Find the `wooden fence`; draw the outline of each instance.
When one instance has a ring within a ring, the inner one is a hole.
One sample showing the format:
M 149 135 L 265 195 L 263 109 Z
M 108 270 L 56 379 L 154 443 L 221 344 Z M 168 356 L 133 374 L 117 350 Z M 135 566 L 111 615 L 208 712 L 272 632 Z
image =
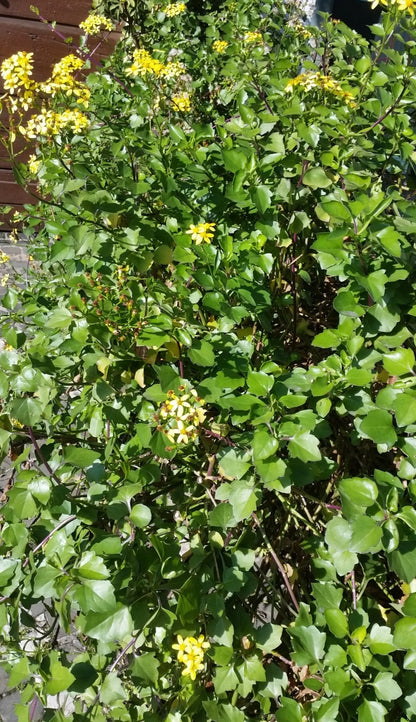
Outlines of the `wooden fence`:
M 79 38 L 82 32 L 77 25 L 90 13 L 91 0 L 0 0 L 0 64 L 6 58 L 20 50 L 34 53 L 34 69 L 33 78 L 38 81 L 44 80 L 50 76 L 51 66 L 65 55 L 71 52 L 71 48 L 59 37 L 58 32 L 66 38 L 72 38 L 74 43 L 78 48 Z M 11 205 L 18 211 L 23 204 L 32 202 L 32 198 L 21 188 L 15 182 L 11 163 L 4 148 L 0 144 L 0 205 Z M 98 60 L 102 59 L 110 53 L 119 37 L 119 33 L 112 33 L 94 56 Z M 56 21 L 55 32 L 29 9 L 32 3 L 39 9 L 39 15 L 50 22 Z M 0 216 L 0 228 L 5 229 L 11 226 L 8 217 Z M 7 116 L 3 113 L 0 118 L 3 128 L 7 123 Z M 0 77 L 0 94 L 4 93 Z

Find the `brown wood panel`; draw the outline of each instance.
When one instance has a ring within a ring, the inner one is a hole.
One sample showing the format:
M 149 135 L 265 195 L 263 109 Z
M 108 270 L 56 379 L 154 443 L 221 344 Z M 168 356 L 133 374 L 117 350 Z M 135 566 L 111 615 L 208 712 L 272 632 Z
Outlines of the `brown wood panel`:
M 91 6 L 91 0 L 0 0 L 0 16 L 5 16 L 19 18 L 33 18 L 37 17 L 30 10 L 31 5 L 38 7 L 40 14 L 49 21 L 55 21 L 70 25 L 77 25 L 89 14 Z
M 21 20 L 14 18 L 5 18 L 1 22 L 0 41 L 0 63 L 5 59 L 19 50 L 34 53 L 34 60 L 33 79 L 41 81 L 49 77 L 53 64 L 69 53 L 74 52 L 74 48 L 64 42 L 61 37 L 44 24 L 33 20 Z M 120 36 L 118 33 L 111 33 L 107 40 L 103 43 L 94 55 L 95 60 L 101 60 L 110 54 Z M 82 33 L 79 28 L 59 24 L 59 32 L 67 38 L 73 38 L 73 42 L 76 48 L 79 48 L 79 38 Z M 89 47 L 93 47 L 92 42 L 97 41 L 93 39 Z
M 35 202 L 32 196 L 29 194 L 22 188 L 16 184 L 12 170 L 4 169 L 0 169 L 0 205 L 17 204 L 21 204 Z

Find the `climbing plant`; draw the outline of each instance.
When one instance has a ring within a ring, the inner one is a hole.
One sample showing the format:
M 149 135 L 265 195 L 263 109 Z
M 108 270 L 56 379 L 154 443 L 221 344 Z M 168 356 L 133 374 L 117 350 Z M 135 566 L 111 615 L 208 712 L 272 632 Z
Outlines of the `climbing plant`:
M 16 710 L 20 722 L 33 719 L 38 699 L 45 707 L 44 720 L 145 720 L 239 722 L 254 719 L 282 722 L 400 722 L 415 719 L 416 621 L 416 405 L 415 358 L 416 274 L 414 185 L 415 21 L 413 0 L 385 3 L 372 45 L 346 27 L 325 19 L 321 30 L 305 26 L 295 3 L 236 0 L 194 11 L 184 3 L 147 2 L 97 5 L 108 17 L 87 21 L 80 52 L 73 48 L 42 85 L 31 81 L 32 58 L 22 51 L 2 64 L 12 148 L 23 140 L 33 154 L 26 164 L 15 154 L 16 173 L 38 200 L 17 219 L 29 239 L 29 275 L 16 284 L 10 279 L 2 302 L 0 368 L 0 443 L 12 467 L 1 510 L 0 612 L 2 660 L 22 698 Z M 124 20 L 128 29 L 112 57 L 101 66 L 94 65 L 94 33 L 110 31 L 109 20 Z

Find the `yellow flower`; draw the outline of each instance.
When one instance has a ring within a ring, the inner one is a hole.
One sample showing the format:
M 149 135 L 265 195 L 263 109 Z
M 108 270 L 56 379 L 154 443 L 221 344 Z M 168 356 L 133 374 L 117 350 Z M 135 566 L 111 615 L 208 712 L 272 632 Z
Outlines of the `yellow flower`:
M 172 96 L 172 102 L 176 110 L 183 112 L 189 112 L 191 109 L 191 105 L 190 98 L 188 93 L 183 93 Z
M 0 265 L 6 264 L 10 259 L 10 257 L 2 251 L 0 251 Z
M 41 164 L 41 161 L 37 159 L 36 155 L 33 154 L 29 156 L 28 163 L 28 168 L 30 173 L 34 175 L 36 175 Z
M 73 95 L 77 98 L 77 102 L 87 107 L 90 96 L 90 92 L 86 85 L 75 78 L 74 74 L 80 71 L 84 65 L 84 61 L 80 58 L 73 54 L 69 54 L 54 65 L 50 78 L 39 85 L 39 90 L 44 93 L 53 97 L 59 92 L 62 92 L 69 96 Z
M 148 73 L 152 73 L 157 76 L 160 75 L 165 66 L 158 60 L 152 57 L 149 52 L 144 49 L 136 49 L 133 54 L 133 64 L 126 69 L 126 74 L 133 77 L 140 75 L 143 77 Z
M 396 0 L 399 10 L 402 11 L 408 10 L 412 16 L 416 7 L 416 0 Z
M 195 681 L 197 673 L 204 669 L 203 659 L 206 650 L 210 648 L 209 642 L 205 640 L 204 635 L 200 635 L 197 639 L 194 637 L 187 637 L 183 638 L 180 634 L 177 637 L 177 643 L 172 645 L 172 648 L 177 651 L 177 658 L 180 663 L 184 664 L 184 668 L 182 672 L 182 676 L 188 676 Z
M 244 38 L 243 38 L 245 42 L 252 43 L 262 43 L 263 39 L 261 34 L 262 33 L 249 31 L 250 32 L 245 33 Z
M 202 407 L 205 402 L 197 394 L 195 389 L 187 390 L 185 386 L 181 386 L 178 390 L 178 395 L 172 390 L 168 391 L 166 400 L 162 403 L 155 415 L 155 420 L 158 422 L 160 430 L 164 432 L 171 443 L 176 444 L 186 444 L 196 439 L 198 435 L 198 427 L 202 424 L 205 419 L 205 413 Z
M 228 42 L 224 40 L 215 40 L 212 45 L 212 49 L 220 54 L 224 53 L 226 49 L 228 46 Z
M 101 15 L 97 15 L 91 14 L 85 20 L 81 22 L 79 26 L 86 34 L 91 35 L 97 35 L 102 29 L 110 31 L 113 29 L 113 25 L 111 21 L 105 17 Z
M 185 72 L 185 67 L 182 62 L 176 61 L 171 61 L 164 65 L 160 73 L 160 74 L 167 79 L 172 79 L 176 78 L 181 75 Z
M 45 136 L 49 137 L 59 134 L 62 130 L 70 128 L 75 133 L 79 133 L 89 125 L 88 118 L 77 109 L 73 110 L 68 109 L 61 113 L 56 113 L 50 110 L 42 109 L 41 113 L 35 115 L 30 118 L 26 126 L 20 126 L 19 130 L 25 137 L 35 139 L 40 136 Z
M 345 91 L 339 83 L 330 76 L 318 72 L 316 73 L 307 73 L 299 75 L 288 81 L 285 87 L 285 92 L 292 92 L 297 85 L 306 92 L 316 89 L 324 90 L 345 101 L 346 104 L 355 107 L 354 97 L 349 91 Z
M 10 274 L 7 273 L 3 275 L 0 281 L 0 286 L 2 287 L 6 287 L 8 283 L 10 278 Z
M 22 88 L 26 90 L 32 88 L 34 84 L 30 77 L 32 75 L 33 61 L 33 52 L 20 51 L 3 61 L 0 67 L 0 73 L 4 82 L 4 89 L 8 90 L 12 95 L 15 91 L 19 92 Z
M 204 242 L 210 243 L 212 238 L 214 237 L 215 225 L 214 223 L 201 223 L 197 225 L 191 225 L 189 229 L 185 232 L 191 236 L 192 240 L 194 240 L 197 246 Z
M 173 3 L 166 6 L 163 11 L 168 17 L 173 17 L 182 13 L 186 10 L 186 4 L 182 2 L 176 2 L 178 3 Z

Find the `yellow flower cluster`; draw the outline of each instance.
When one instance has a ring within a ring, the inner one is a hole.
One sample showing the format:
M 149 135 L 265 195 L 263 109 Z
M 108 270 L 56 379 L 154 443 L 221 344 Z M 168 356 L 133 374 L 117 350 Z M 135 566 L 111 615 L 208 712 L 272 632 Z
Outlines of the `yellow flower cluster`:
M 27 163 L 29 171 L 32 175 L 36 175 L 38 171 L 41 164 L 41 161 L 37 159 L 36 155 L 32 154 L 29 158 Z
M 311 32 L 307 29 L 303 23 L 299 21 L 296 21 L 292 23 L 291 22 L 290 26 L 295 32 L 297 35 L 305 39 L 308 39 L 312 37 L 312 36 Z
M 172 100 L 173 105 L 176 110 L 183 112 L 189 112 L 191 109 L 191 103 L 190 98 L 188 93 L 185 92 L 183 93 L 173 95 Z
M 154 419 L 158 422 L 158 429 L 164 432 L 171 443 L 181 444 L 182 443 L 186 444 L 195 439 L 198 435 L 198 427 L 202 424 L 205 419 L 205 413 L 202 407 L 205 403 L 197 394 L 195 389 L 187 389 L 183 384 L 178 389 L 179 395 L 172 390 L 168 390 L 166 401 L 162 403 Z
M 308 92 L 314 89 L 319 89 L 330 93 L 343 100 L 349 105 L 353 107 L 355 105 L 354 101 L 354 97 L 349 91 L 345 91 L 337 81 L 327 75 L 318 72 L 316 73 L 307 73 L 299 75 L 286 83 L 285 92 L 293 92 L 294 88 L 298 86 L 305 91 Z
M 133 77 L 140 75 L 143 77 L 148 73 L 152 73 L 159 77 L 164 66 L 162 62 L 152 57 L 150 53 L 144 49 L 136 49 L 133 54 L 133 64 L 126 70 L 126 74 Z
M 394 9 L 396 6 L 400 12 L 408 11 L 412 16 L 416 8 L 416 0 L 373 0 L 371 7 L 373 9 L 381 5 L 386 7 L 389 9 Z
M 163 11 L 168 17 L 173 17 L 182 13 L 186 10 L 186 4 L 182 2 L 176 2 L 178 3 L 173 3 L 166 6 Z
M 126 74 L 132 77 L 139 75 L 143 77 L 149 73 L 169 79 L 177 77 L 183 73 L 185 68 L 182 63 L 175 61 L 164 64 L 160 60 L 153 58 L 149 52 L 144 49 L 136 49 L 133 54 L 133 64 L 126 69 Z
M 85 84 L 76 80 L 74 74 L 82 69 L 84 61 L 73 54 L 69 54 L 54 65 L 50 78 L 38 86 L 40 91 L 53 97 L 60 91 L 68 95 L 73 95 L 77 98 L 77 102 L 87 107 L 90 97 L 90 92 Z
M 181 675 L 185 676 L 189 676 L 191 680 L 196 680 L 196 674 L 204 669 L 203 659 L 206 650 L 210 648 L 210 643 L 206 641 L 204 635 L 200 635 L 198 638 L 192 637 L 187 637 L 183 638 L 181 635 L 177 635 L 177 643 L 172 645 L 172 648 L 177 651 L 177 660 L 181 663 L 185 665 Z
M 82 59 L 73 54 L 67 55 L 54 65 L 50 79 L 38 84 L 31 79 L 33 64 L 33 53 L 20 51 L 3 61 L 0 67 L 0 73 L 3 79 L 5 88 L 10 94 L 7 100 L 10 113 L 27 111 L 32 107 L 38 97 L 47 95 L 54 97 L 58 92 L 62 92 L 69 96 L 75 96 L 77 103 L 88 107 L 90 92 L 85 84 L 75 79 L 74 74 L 82 69 L 84 63 Z M 44 107 L 37 115 L 32 116 L 26 126 L 19 126 L 20 132 L 28 138 L 36 138 L 43 135 L 47 136 L 59 133 L 61 129 L 71 127 L 75 132 L 79 132 L 88 125 L 87 117 L 77 110 L 66 110 L 62 113 L 57 113 Z
M 6 264 L 10 259 L 10 257 L 2 251 L 0 251 L 0 265 Z
M 220 54 L 224 53 L 226 49 L 228 46 L 228 42 L 224 40 L 215 40 L 212 45 L 212 49 Z
M 105 17 L 101 15 L 97 15 L 91 14 L 85 20 L 80 23 L 79 27 L 87 34 L 91 36 L 99 34 L 102 29 L 110 31 L 113 29 L 113 25 L 111 21 Z
M 244 38 L 243 38 L 245 42 L 250 43 L 262 43 L 263 39 L 261 33 L 257 32 L 250 31 L 246 33 L 245 32 Z
M 185 67 L 182 62 L 176 61 L 170 61 L 162 68 L 161 74 L 164 78 L 169 79 L 174 79 L 182 75 L 185 71 Z
M 40 136 L 51 136 L 59 134 L 63 130 L 69 128 L 75 133 L 79 133 L 88 126 L 89 122 L 87 117 L 77 109 L 74 110 L 68 109 L 61 113 L 57 113 L 51 110 L 42 109 L 41 113 L 35 115 L 30 118 L 26 126 L 20 126 L 19 130 L 27 138 L 35 139 Z
M 1 73 L 4 83 L 4 88 L 12 94 L 22 88 L 26 90 L 31 89 L 33 82 L 30 77 L 33 70 L 33 52 L 20 51 L 19 52 L 4 60 L 1 65 Z
M 211 243 L 211 239 L 214 237 L 215 227 L 216 227 L 214 223 L 201 223 L 197 225 L 191 225 L 189 229 L 185 232 L 190 235 L 191 235 L 191 239 L 195 241 L 196 245 L 200 245 L 202 242 Z

